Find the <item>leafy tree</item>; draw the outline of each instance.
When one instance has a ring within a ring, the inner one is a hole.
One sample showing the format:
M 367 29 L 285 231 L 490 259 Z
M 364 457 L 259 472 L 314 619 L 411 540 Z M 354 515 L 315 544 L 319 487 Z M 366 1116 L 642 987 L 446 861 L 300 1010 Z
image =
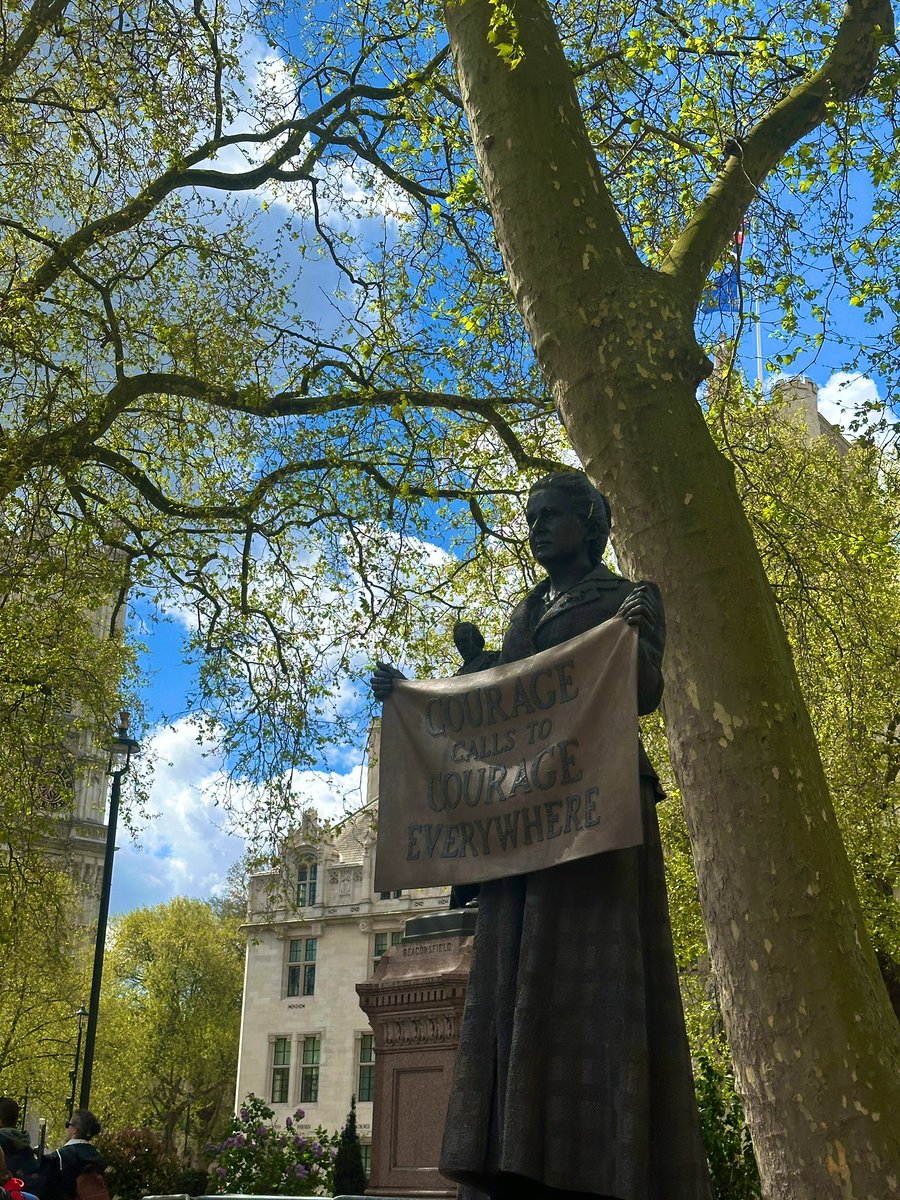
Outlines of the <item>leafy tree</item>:
M 777 396 L 764 405 L 750 392 L 733 389 L 727 398 L 712 384 L 708 421 L 718 444 L 734 463 L 741 498 L 791 640 L 803 693 L 807 698 L 842 833 L 881 970 L 896 1005 L 900 930 L 893 893 L 899 867 L 895 834 L 898 788 L 895 698 L 884 682 L 895 670 L 900 599 L 900 551 L 892 531 L 898 527 L 896 464 L 872 443 L 859 440 L 842 453 L 831 437 L 813 437 Z M 659 808 L 665 842 L 671 913 L 694 1054 L 716 1075 L 728 1076 L 730 1056 L 724 1040 L 715 977 L 710 975 L 689 841 L 675 781 L 665 780 L 670 799 Z M 648 731 L 656 761 L 666 760 L 662 723 L 653 723 Z M 708 1080 L 699 1087 L 700 1097 L 709 1096 Z
M 888 0 L 851 0 L 840 17 L 815 0 L 785 10 L 759 2 L 547 8 L 538 2 L 358 6 L 296 14 L 267 5 L 257 28 L 281 54 L 266 78 L 241 77 L 239 62 L 251 15 L 234 8 L 59 3 L 15 10 L 2 34 L 3 133 L 17 164 L 2 181 L 2 329 L 8 362 L 0 475 L 9 507 L 25 497 L 60 536 L 81 527 L 124 556 L 136 585 L 195 608 L 201 703 L 238 769 L 289 797 L 289 769 L 310 762 L 346 725 L 333 700 L 347 671 L 360 671 L 374 640 L 423 669 L 442 654 L 433 631 L 455 607 L 497 621 L 519 553 L 511 466 L 531 474 L 574 452 L 613 497 L 617 554 L 628 573 L 660 581 L 670 616 L 665 713 L 724 1010 L 766 1188 L 791 1197 L 877 1194 L 899 1155 L 886 1115 L 896 1110 L 898 1036 L 859 909 L 795 665 L 729 463 L 707 431 L 695 393 L 710 369 L 695 323 L 708 274 L 735 254 L 734 235 L 752 206 L 761 216 L 761 244 L 742 264 L 764 295 L 779 298 L 793 339 L 802 303 L 812 307 L 824 338 L 841 318 L 825 297 L 842 293 L 874 322 L 866 354 L 890 375 L 897 345 L 878 320 L 896 306 L 894 60 L 877 70 L 894 25 Z M 251 240 L 253 212 L 227 195 L 261 189 L 262 204 L 294 204 L 276 259 Z M 296 311 L 289 270 L 312 278 L 323 262 L 340 284 L 330 312 Z M 865 170 L 878 198 L 870 221 L 858 220 L 846 197 L 851 168 Z M 804 255 L 837 267 L 819 290 Z M 450 73 L 445 23 L 459 82 Z M 246 159 L 228 172 L 225 154 Z
M 858 440 L 842 450 L 833 438 L 813 435 L 777 394 L 764 404 L 748 390 L 734 389 L 723 397 L 720 379 L 712 388 L 707 420 L 718 445 L 734 464 L 741 498 L 790 638 L 803 692 L 808 704 L 867 923 L 886 983 L 894 997 L 900 957 L 900 931 L 892 892 L 900 867 L 894 833 L 897 807 L 898 753 L 895 698 L 883 682 L 892 675 L 900 650 L 897 632 L 900 607 L 900 551 L 893 532 L 898 526 L 897 462 L 868 440 Z M 690 846 L 676 797 L 660 809 L 666 830 L 670 895 L 681 966 L 688 969 L 705 953 L 705 937 L 699 910 Z M 652 720 L 645 735 L 654 742 L 658 762 L 666 759 L 663 724 Z M 675 794 L 678 786 L 670 775 L 666 786 Z
M 792 646 L 803 693 L 809 707 L 836 812 L 879 964 L 896 1006 L 900 979 L 900 922 L 893 894 L 900 868 L 895 826 L 900 796 L 900 746 L 897 739 L 897 704 L 888 686 L 900 656 L 900 545 L 895 534 L 900 526 L 900 481 L 895 458 L 863 438 L 842 451 L 831 437 L 813 438 L 778 397 L 769 405 L 734 404 L 730 413 L 719 415 L 717 439 L 736 466 L 738 488 Z
M 4 1094 L 27 1099 L 30 1113 L 48 1120 L 48 1139 L 62 1135 L 78 1033 L 76 1011 L 85 993 L 87 953 L 72 915 L 80 914 L 80 896 L 58 867 L 35 855 L 30 855 L 26 864 L 16 863 L 9 875 L 0 875 L 0 891 L 5 912 L 4 967 L 0 981 L 0 1085 Z
M 249 893 L 249 880 L 254 871 L 259 870 L 261 865 L 249 855 L 245 854 L 243 858 L 233 863 L 227 872 L 221 894 L 213 897 L 208 901 L 210 908 L 221 921 L 235 921 L 238 925 L 246 921 L 247 917 Z
M 0 908 L 10 917 L 0 922 L 0 954 L 5 965 L 0 988 L 0 1068 L 6 1090 L 29 1097 L 30 1110 L 45 1116 L 60 1137 L 76 1040 L 75 1011 L 88 992 L 89 936 L 84 926 L 90 892 L 100 885 L 89 869 L 75 874 L 70 856 L 71 839 L 84 838 L 83 818 L 102 822 L 107 754 L 103 741 L 130 685 L 129 657 L 120 637 L 124 579 L 123 563 L 94 541 L 85 529 L 55 527 L 46 488 L 41 501 L 21 491 L 0 511 L 0 898 Z
M 94 1104 L 107 1125 L 144 1127 L 157 1134 L 166 1153 L 180 1152 L 189 1109 L 194 1140 L 203 1145 L 223 1124 L 231 1107 L 238 1049 L 244 944 L 234 917 L 217 917 L 207 903 L 178 897 L 167 904 L 132 912 L 114 921 L 112 939 L 106 956 L 98 1033 Z
M 346 1122 L 339 1136 L 334 1164 L 333 1188 L 336 1194 L 349 1195 L 364 1195 L 368 1180 L 364 1169 L 356 1122 L 356 1102 L 354 1094 L 351 1099 L 351 1105 Z
M 669 627 L 664 712 L 674 764 L 684 796 L 703 909 L 725 1018 L 765 1186 L 786 1196 L 875 1195 L 900 1157 L 896 1133 L 883 1124 L 883 1113 L 896 1107 L 900 1037 L 865 929 L 792 655 L 728 465 L 706 430 L 694 393 L 710 368 L 696 340 L 694 321 L 704 282 L 767 176 L 795 143 L 831 119 L 834 107 L 860 94 L 872 77 L 892 15 L 888 5 L 849 4 L 833 43 L 792 54 L 787 74 L 776 56 L 753 104 L 743 84 L 764 78 L 728 35 L 738 60 L 724 71 L 741 93 L 743 136 L 703 192 L 687 196 L 657 268 L 643 262 L 626 233 L 606 164 L 595 152 L 557 26 L 540 3 L 522 0 L 510 9 L 516 69 L 492 47 L 490 6 L 476 3 L 449 8 L 446 15 L 465 107 L 510 284 L 576 453 L 609 487 L 620 525 L 616 549 L 629 574 L 658 578 L 666 597 Z M 859 1078 L 867 1081 L 849 1121 L 843 1103 Z M 706 74 L 704 81 L 727 108 L 737 100 Z

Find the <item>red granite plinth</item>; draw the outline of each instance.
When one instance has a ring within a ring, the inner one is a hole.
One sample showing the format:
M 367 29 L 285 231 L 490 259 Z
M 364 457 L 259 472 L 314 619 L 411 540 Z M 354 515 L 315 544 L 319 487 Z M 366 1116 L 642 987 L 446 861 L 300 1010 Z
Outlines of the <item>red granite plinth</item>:
M 422 1200 L 448 1200 L 456 1195 L 456 1186 L 438 1174 L 438 1164 L 472 952 L 473 937 L 438 933 L 426 940 L 408 940 L 389 949 L 382 957 L 371 980 L 357 986 L 361 1006 L 374 1032 L 375 1065 L 371 1172 L 367 1196 L 418 1197 Z

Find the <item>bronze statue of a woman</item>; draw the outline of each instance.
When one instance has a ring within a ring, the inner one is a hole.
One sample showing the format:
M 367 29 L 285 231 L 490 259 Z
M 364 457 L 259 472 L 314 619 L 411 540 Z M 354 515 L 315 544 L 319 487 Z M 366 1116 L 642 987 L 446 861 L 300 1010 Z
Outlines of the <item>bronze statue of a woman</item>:
M 709 1200 L 711 1193 L 700 1130 L 672 942 L 655 805 L 661 793 L 655 772 L 641 749 L 640 760 L 644 844 L 480 885 L 478 926 L 440 1170 L 460 1184 L 460 1200 L 556 1200 L 565 1197 L 604 1197 L 610 1200 Z M 617 615 L 639 630 L 638 709 L 651 713 L 660 703 L 665 625 L 659 590 L 651 583 L 632 584 L 601 564 L 610 528 L 609 504 L 581 472 L 549 474 L 531 488 L 526 510 L 531 550 L 547 575 L 514 610 L 504 637 L 500 662 L 516 661 L 563 642 Z M 381 667 L 371 679 L 376 697 L 386 697 L 398 672 Z

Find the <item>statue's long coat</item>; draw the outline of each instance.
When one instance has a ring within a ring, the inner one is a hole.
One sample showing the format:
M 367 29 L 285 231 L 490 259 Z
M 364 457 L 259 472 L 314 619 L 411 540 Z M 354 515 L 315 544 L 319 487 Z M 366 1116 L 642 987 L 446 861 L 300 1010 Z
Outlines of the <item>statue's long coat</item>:
M 598 855 L 539 872 L 481 884 L 474 956 L 441 1160 L 441 1171 L 461 1183 L 460 1197 L 540 1195 L 525 1181 L 536 1181 L 549 1189 L 626 1200 L 709 1200 L 710 1188 L 700 1133 L 671 936 L 655 803 L 659 794 L 658 780 L 641 750 L 641 796 L 645 841 L 640 847 Z M 514 611 L 504 639 L 501 662 L 514 661 L 565 641 L 611 618 L 634 585 L 600 566 L 548 606 L 549 580 L 538 585 Z M 665 626 L 661 602 L 653 629 L 640 635 L 639 710 L 651 712 L 661 700 Z

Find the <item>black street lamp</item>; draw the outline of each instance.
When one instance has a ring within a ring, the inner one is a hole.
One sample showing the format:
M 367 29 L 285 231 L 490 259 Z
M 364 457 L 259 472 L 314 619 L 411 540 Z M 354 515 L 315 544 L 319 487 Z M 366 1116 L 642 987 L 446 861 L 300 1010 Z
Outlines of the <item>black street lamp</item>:
M 194 1097 L 192 1088 L 189 1085 L 186 1090 L 186 1099 L 187 1097 L 184 1137 L 183 1157 L 187 1160 L 189 1157 L 189 1143 L 191 1128 L 191 1108 Z
M 67 1116 L 70 1121 L 74 1108 L 74 1103 L 79 1064 L 81 1052 L 82 1038 L 85 1017 L 88 1017 L 88 1012 L 82 1004 L 74 1015 L 78 1020 L 78 1027 L 74 1063 L 69 1075 L 70 1079 L 70 1090 L 67 1102 Z
M 128 771 L 132 754 L 140 753 L 139 743 L 128 735 L 130 713 L 122 710 L 116 735 L 111 744 L 108 773 L 112 778 L 112 782 L 94 955 L 92 978 L 79 1105 L 83 1109 L 89 1108 L 90 1092 L 108 916 L 122 775 Z

